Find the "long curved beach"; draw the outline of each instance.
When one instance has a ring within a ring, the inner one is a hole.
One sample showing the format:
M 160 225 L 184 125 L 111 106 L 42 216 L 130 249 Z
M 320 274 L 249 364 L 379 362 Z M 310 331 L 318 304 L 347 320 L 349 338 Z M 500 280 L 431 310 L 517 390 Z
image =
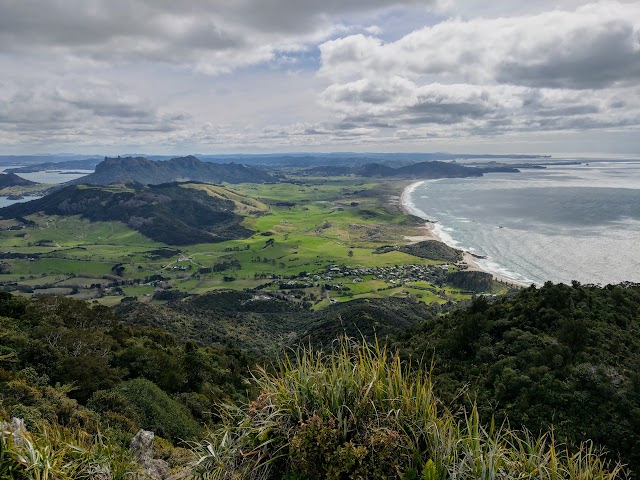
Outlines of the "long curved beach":
M 417 181 L 406 187 L 401 197 L 402 204 L 407 212 L 436 223 L 426 223 L 425 237 L 435 238 L 449 245 L 485 258 L 466 256 L 478 267 L 506 280 L 527 285 L 532 283 L 541 284 L 548 280 L 566 283 L 576 280 L 582 283 L 600 284 L 617 283 L 625 281 L 640 282 L 640 243 L 636 235 L 640 230 L 640 162 L 601 161 L 572 165 L 552 165 L 544 169 L 527 169 L 518 174 L 490 174 L 483 177 Z

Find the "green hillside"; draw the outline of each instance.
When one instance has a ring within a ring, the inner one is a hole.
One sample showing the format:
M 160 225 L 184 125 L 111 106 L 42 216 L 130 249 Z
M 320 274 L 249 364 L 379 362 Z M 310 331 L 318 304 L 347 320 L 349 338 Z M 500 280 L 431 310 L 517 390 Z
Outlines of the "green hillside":
M 447 274 L 458 267 L 447 267 L 441 256 L 420 251 L 418 256 L 394 248 L 379 250 L 386 245 L 403 245 L 405 237 L 421 234 L 422 220 L 402 213 L 395 198 L 404 183 L 366 183 L 360 178 L 334 180 L 328 179 L 277 184 L 216 185 L 194 182 L 143 187 L 138 184 L 66 187 L 38 200 L 0 210 L 0 285 L 6 290 L 32 296 L 56 294 L 113 305 L 127 299 L 164 303 L 170 300 L 220 289 L 254 290 L 292 300 L 307 308 L 321 309 L 338 302 L 364 298 L 396 297 L 443 304 L 472 296 L 465 289 L 449 285 Z M 506 291 L 506 285 L 488 287 L 488 291 Z
M 4 173 L 0 174 L 0 190 L 8 187 L 21 186 L 27 186 L 36 185 L 36 183 L 23 178 L 14 173 L 10 172 L 8 173 Z
M 171 334 L 160 325 L 141 325 L 131 314 L 57 296 L 32 301 L 0 293 L 0 478 L 60 480 L 91 478 L 98 471 L 112 479 L 145 478 L 143 468 L 129 451 L 130 440 L 141 427 L 156 432 L 155 457 L 176 478 L 260 478 L 278 480 L 296 478 L 439 479 L 518 478 L 615 480 L 627 477 L 615 459 L 618 452 L 623 462 L 634 464 L 637 429 L 632 417 L 638 406 L 635 372 L 622 367 L 635 361 L 636 344 L 620 345 L 621 338 L 637 338 L 638 287 L 573 287 L 548 285 L 488 304 L 480 300 L 445 317 L 423 305 L 398 302 L 354 302 L 352 309 L 340 304 L 318 313 L 256 298 L 255 303 L 235 292 L 193 300 L 183 311 L 185 317 L 200 315 L 211 324 L 226 316 L 274 313 L 298 321 L 299 330 L 311 326 L 303 344 L 324 343 L 323 352 L 312 348 L 263 350 L 269 357 L 257 365 L 245 349 L 223 344 L 236 341 L 222 332 L 219 340 L 194 342 L 176 324 Z M 330 334 L 364 326 L 363 335 L 382 327 L 406 333 L 397 336 L 402 355 L 411 351 L 415 357 L 408 363 L 385 347 L 346 339 L 325 343 Z M 486 381 L 473 403 L 478 376 L 489 363 L 485 335 L 498 339 L 494 348 L 503 359 L 490 363 L 506 388 L 499 390 Z M 575 359 L 566 362 L 563 383 L 527 385 L 522 377 L 554 377 L 554 368 L 541 369 L 541 362 L 559 365 L 557 356 L 539 347 L 545 345 Z M 554 426 L 554 435 L 521 416 L 538 414 L 555 398 L 566 398 L 568 402 L 554 404 L 556 418 L 570 420 Z M 511 395 L 510 415 L 490 420 L 497 397 Z M 565 324 L 568 313 L 583 308 L 581 304 L 592 306 L 590 313 L 579 316 L 583 328 Z M 431 371 L 425 371 L 414 358 L 435 349 L 437 355 Z M 27 431 L 15 431 L 5 420 L 23 418 Z M 605 376 L 614 361 L 620 362 L 614 384 Z M 465 397 L 456 389 L 467 379 L 473 394 Z M 600 443 L 610 448 L 609 461 L 599 452 Z M 598 439 L 593 445 L 582 429 L 589 428 Z M 507 328 L 510 314 L 518 328 Z M 533 434 L 520 428 L 530 422 Z M 626 444 L 615 444 L 615 438 L 626 439 Z
M 623 460 L 635 471 L 640 470 L 640 285 L 622 285 L 601 287 L 575 284 L 571 286 L 547 283 L 541 288 L 524 289 L 512 297 L 503 297 L 489 303 L 481 296 L 468 308 L 459 310 L 448 316 L 432 316 L 400 336 L 397 343 L 406 357 L 434 359 L 434 378 L 438 391 L 451 402 L 459 402 L 459 390 L 467 386 L 470 398 L 477 400 L 481 415 L 485 420 L 494 417 L 499 423 L 508 417 L 512 427 L 525 426 L 535 432 L 553 428 L 557 440 L 573 445 L 590 438 Z
M 139 184 L 130 183 L 126 185 L 114 185 L 106 187 L 96 187 L 83 185 L 66 187 L 37 200 L 13 205 L 0 210 L 0 216 L 5 219 L 22 218 L 39 213 L 50 215 L 69 216 L 78 215 L 93 222 L 119 221 L 155 241 L 171 245 L 186 245 L 206 242 L 211 243 L 250 236 L 250 231 L 239 225 L 242 218 L 233 213 L 234 202 L 214 197 L 197 190 L 180 188 L 176 183 L 145 187 Z

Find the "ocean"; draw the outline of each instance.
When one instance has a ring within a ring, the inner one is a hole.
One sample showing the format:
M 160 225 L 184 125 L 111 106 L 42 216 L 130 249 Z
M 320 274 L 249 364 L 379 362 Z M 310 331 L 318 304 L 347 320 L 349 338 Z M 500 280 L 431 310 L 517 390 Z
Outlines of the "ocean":
M 580 165 L 551 165 L 543 169 L 523 169 L 517 174 L 490 174 L 477 178 L 431 180 L 413 185 L 404 195 L 405 204 L 414 214 L 436 222 L 434 231 L 445 243 L 487 258 L 477 261 L 483 269 L 521 282 L 541 284 L 547 281 L 569 283 L 573 280 L 589 284 L 605 284 L 627 281 L 640 283 L 640 161 L 601 161 L 585 160 Z
M 46 184 L 58 184 L 67 182 L 87 175 L 94 172 L 93 170 L 79 170 L 51 170 L 28 173 L 19 173 L 18 176 L 36 182 Z M 3 169 L 9 167 L 4 167 Z
M 51 170 L 28 173 L 21 173 L 17 175 L 28 180 L 45 184 L 59 184 L 74 180 L 83 176 L 93 173 L 93 170 Z M 25 202 L 39 198 L 38 196 L 25 196 L 17 200 L 15 199 L 11 200 L 6 197 L 0 196 L 0 208 L 8 206 L 17 203 Z M 4 172 L 8 168 L 12 168 L 9 166 L 0 166 L 0 172 Z

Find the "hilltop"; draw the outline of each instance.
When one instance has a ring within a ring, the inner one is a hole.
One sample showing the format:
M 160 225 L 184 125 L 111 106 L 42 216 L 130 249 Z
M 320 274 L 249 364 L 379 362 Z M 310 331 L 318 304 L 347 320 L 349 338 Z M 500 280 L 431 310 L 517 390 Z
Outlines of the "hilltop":
M 186 156 L 163 161 L 154 161 L 141 157 L 128 157 L 106 158 L 97 165 L 94 173 L 72 181 L 67 184 L 84 184 L 105 185 L 127 181 L 134 181 L 143 184 L 159 184 L 180 181 L 192 181 L 212 183 L 269 183 L 276 182 L 278 178 L 258 168 L 233 163 L 225 164 L 205 163 L 193 156 Z
M 10 172 L 11 173 L 6 173 L 0 174 L 0 190 L 7 187 L 20 186 L 30 186 L 35 185 L 38 183 L 23 178 L 15 174 Z
M 129 183 L 125 185 L 112 185 L 108 187 L 100 187 L 81 185 L 68 186 L 39 199 L 19 204 L 15 204 L 0 210 L 0 216 L 5 219 L 20 218 L 41 212 L 47 215 L 70 216 L 78 215 L 93 222 L 118 221 L 141 233 L 150 239 L 172 245 L 190 245 L 200 243 L 211 243 L 248 237 L 252 232 L 239 224 L 244 218 L 234 213 L 234 201 L 217 198 L 199 190 L 182 187 L 176 183 L 145 187 L 140 184 Z
M 443 375 L 432 381 L 433 374 L 441 368 L 455 373 L 450 364 L 436 364 L 426 371 L 416 362 L 404 362 L 379 336 L 376 343 L 335 340 L 321 350 L 308 347 L 283 350 L 284 344 L 273 345 L 266 368 L 257 357 L 225 336 L 214 342 L 196 342 L 183 334 L 178 323 L 164 324 L 153 316 L 141 323 L 126 312 L 55 296 L 32 301 L 0 292 L 2 374 L 0 378 L 0 478 L 37 478 L 29 473 L 46 472 L 38 477 L 63 479 L 100 478 L 208 479 L 215 478 L 269 478 L 275 480 L 298 478 L 436 479 L 453 478 L 505 478 L 619 479 L 630 478 L 611 452 L 608 461 L 596 446 L 571 439 L 566 448 L 545 430 L 530 433 L 507 423 L 496 429 L 481 412 L 489 405 L 478 402 L 461 411 L 462 394 L 450 408 L 439 398 Z M 399 301 L 385 307 L 383 300 L 370 304 L 360 301 L 354 307 L 332 306 L 318 324 L 322 337 L 329 340 L 337 330 L 327 332 L 321 325 L 337 326 L 340 333 L 359 330 L 366 334 L 383 326 L 402 332 L 423 318 L 446 325 L 447 318 L 454 320 L 447 332 L 456 335 L 456 317 L 477 314 L 477 305 L 446 318 L 421 306 Z M 222 316 L 238 314 L 238 318 L 265 312 L 311 315 L 275 300 L 249 299 L 226 291 L 214 297 L 193 300 L 186 310 L 203 309 L 202 326 L 217 324 Z M 607 423 L 609 412 L 597 407 L 598 396 L 577 389 L 569 408 L 584 406 Z M 610 422 L 631 448 L 637 440 L 633 424 Z M 638 404 L 627 392 L 620 406 L 630 418 Z M 593 359 L 609 351 L 608 345 L 596 346 Z M 526 385 L 514 385 L 518 392 L 526 392 Z M 558 294 L 553 286 L 547 288 L 554 297 Z M 556 390 L 541 391 L 552 396 Z

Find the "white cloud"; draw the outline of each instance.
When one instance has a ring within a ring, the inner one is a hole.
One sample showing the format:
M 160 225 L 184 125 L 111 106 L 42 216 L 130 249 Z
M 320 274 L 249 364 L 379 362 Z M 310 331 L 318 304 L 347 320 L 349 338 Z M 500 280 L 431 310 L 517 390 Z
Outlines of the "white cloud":
M 187 0 L 179 2 L 164 0 L 0 0 L 0 145 L 28 151 L 90 149 L 186 152 L 261 148 L 286 149 L 361 149 L 413 145 L 446 149 L 446 141 L 499 145 L 501 137 L 513 141 L 564 132 L 588 132 L 629 132 L 640 127 L 640 2 L 606 0 L 590 4 L 577 0 L 493 0 L 353 0 Z
M 414 31 L 393 42 L 386 43 L 376 37 L 359 34 L 325 42 L 320 47 L 322 58 L 321 74 L 333 83 L 320 95 L 323 105 L 341 116 L 341 123 L 353 126 L 383 125 L 397 129 L 396 135 L 407 138 L 430 136 L 493 136 L 516 132 L 573 131 L 640 126 L 640 91 L 637 87 L 640 77 L 640 3 L 601 2 L 582 6 L 573 11 L 553 11 L 523 16 L 464 20 L 452 19 Z
M 152 141 L 161 136 L 184 127 L 188 117 L 179 113 L 162 113 L 148 101 L 133 95 L 120 93 L 117 88 L 100 80 L 86 82 L 90 85 L 77 89 L 66 88 L 47 83 L 42 85 L 23 88 L 18 91 L 3 90 L 0 94 L 0 123 L 2 132 L 0 139 L 5 145 L 20 144 L 26 140 L 33 145 L 47 145 L 71 142 L 75 140 L 79 145 L 88 144 L 113 144 L 121 142 L 125 135 L 129 141 L 142 138 L 146 141 Z
M 322 73 L 329 78 L 338 80 L 360 76 L 402 75 L 411 78 L 430 76 L 449 80 L 473 83 L 507 83 L 517 85 L 580 88 L 602 87 L 620 82 L 628 84 L 640 80 L 640 3 L 626 4 L 614 2 L 602 2 L 584 6 L 574 11 L 554 11 L 528 16 L 491 19 L 451 20 L 415 31 L 394 42 L 384 44 L 377 38 L 360 34 L 326 42 L 320 46 L 322 57 Z
M 54 0 L 45 4 L 37 0 L 0 0 L 0 52 L 15 52 L 62 55 L 105 62 L 147 61 L 190 66 L 210 74 L 228 73 L 238 68 L 274 60 L 277 52 L 293 52 L 300 51 L 345 29 L 342 20 L 355 12 L 374 12 L 400 5 L 432 5 L 432 0 L 360 0 L 345 2 L 334 0 L 319 2 L 311 0 L 187 0 L 176 2 L 165 0 Z
M 508 85 L 434 84 L 420 85 L 401 77 L 395 77 L 389 80 L 374 80 L 363 79 L 348 83 L 330 86 L 323 94 L 323 103 L 341 115 L 343 124 L 362 126 L 383 125 L 401 130 L 409 128 L 426 128 L 439 136 L 448 135 L 497 135 L 515 131 L 578 130 L 600 128 L 626 127 L 640 124 L 640 88 L 624 89 L 580 90 L 537 88 Z

